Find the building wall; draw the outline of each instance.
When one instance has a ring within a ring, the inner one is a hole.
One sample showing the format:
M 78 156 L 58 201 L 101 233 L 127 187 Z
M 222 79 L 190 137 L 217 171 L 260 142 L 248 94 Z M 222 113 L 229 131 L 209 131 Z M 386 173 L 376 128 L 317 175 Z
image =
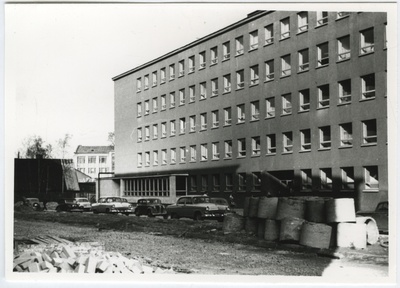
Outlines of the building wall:
M 387 198 L 387 154 L 386 63 L 385 33 L 386 13 L 353 13 L 341 19 L 337 19 L 337 13 L 329 12 L 327 24 L 317 27 L 316 12 L 308 12 L 308 31 L 298 34 L 298 12 L 287 12 L 283 11 L 261 14 L 206 39 L 185 48 L 115 79 L 116 175 L 136 175 L 152 173 L 188 173 L 197 177 L 197 187 L 191 189 L 193 193 L 209 192 L 214 195 L 225 196 L 231 192 L 235 193 L 239 203 L 248 195 L 285 195 L 289 194 L 308 195 L 319 195 L 339 197 L 356 197 L 359 210 L 373 209 L 379 200 Z M 360 56 L 360 32 L 372 27 L 374 31 L 374 52 Z M 376 120 L 377 143 L 363 144 L 363 120 Z M 379 189 L 365 189 L 365 170 L 366 166 L 377 166 L 379 177 Z M 361 76 L 375 74 L 375 97 L 363 100 Z M 351 58 L 345 61 L 338 61 L 338 38 L 350 35 Z M 340 125 L 344 123 L 352 123 L 352 147 L 340 148 Z M 351 79 L 351 103 L 339 104 L 339 81 Z M 354 167 L 354 190 L 342 190 L 342 167 Z M 318 108 L 318 86 L 329 84 L 329 107 Z M 329 64 L 318 68 L 318 45 L 328 42 L 329 52 Z M 320 186 L 320 171 L 323 167 L 331 169 L 332 189 L 322 190 Z M 330 126 L 331 145 L 330 149 L 320 149 L 320 127 Z M 311 129 L 311 151 L 301 151 L 300 130 Z M 309 88 L 310 106 L 309 111 L 300 112 L 299 91 Z M 309 70 L 299 73 L 299 50 L 309 49 Z M 291 58 L 291 76 L 281 77 L 281 57 L 289 54 Z M 290 37 L 280 41 L 280 20 L 290 17 Z M 292 132 L 293 152 L 284 153 L 282 136 L 287 132 Z M 292 112 L 288 115 L 282 115 L 282 96 L 289 93 L 291 97 Z M 302 171 L 311 169 L 312 189 L 302 189 Z M 274 44 L 265 45 L 265 25 L 274 24 Z M 275 97 L 275 117 L 266 118 L 266 98 Z M 276 153 L 267 154 L 267 137 L 270 133 L 276 135 Z M 266 79 L 265 61 L 274 60 L 275 76 L 273 80 Z M 251 86 L 250 67 L 258 64 L 260 83 Z M 244 55 L 235 56 L 235 38 L 243 35 Z M 224 159 L 224 140 L 233 140 L 232 159 Z M 250 121 L 251 103 L 259 100 L 259 119 Z M 258 48 L 250 51 L 249 34 L 258 29 Z M 251 137 L 260 137 L 260 154 L 252 156 Z M 238 157 L 238 146 L 237 139 L 246 138 L 246 157 Z M 256 191 L 252 182 L 252 172 L 261 172 L 261 190 Z M 246 118 L 244 123 L 237 124 L 237 107 L 244 103 Z M 225 107 L 232 107 L 232 125 L 223 126 Z M 223 94 L 223 76 L 230 73 L 232 91 Z M 230 59 L 222 61 L 222 44 L 230 40 Z M 212 160 L 211 144 L 219 141 L 220 160 Z M 280 186 L 281 174 L 291 175 L 293 183 L 287 188 Z M 218 63 L 210 66 L 210 49 L 218 46 Z M 236 72 L 244 69 L 244 88 L 237 89 Z M 209 158 L 205 161 L 200 161 L 200 144 L 207 144 Z M 246 188 L 239 191 L 238 173 L 247 173 Z M 226 189 L 224 182 L 226 173 L 233 173 L 233 190 Z M 211 113 L 218 109 L 219 128 L 211 128 Z M 199 100 L 201 82 L 207 82 L 207 96 L 206 100 Z M 219 175 L 220 188 L 212 192 L 212 174 Z M 206 54 L 206 67 L 199 70 L 199 54 L 204 50 Z M 188 74 L 188 58 L 195 55 L 195 72 Z M 200 113 L 207 113 L 207 129 L 200 130 Z M 190 163 L 190 145 L 197 145 L 197 160 Z M 189 118 L 196 114 L 196 132 L 189 132 Z M 218 95 L 212 96 L 211 81 L 218 77 Z M 196 100 L 189 104 L 189 88 L 195 84 Z M 179 134 L 179 121 L 184 116 L 186 120 L 185 133 Z M 178 77 L 180 60 L 185 60 L 185 71 L 183 77 Z M 167 76 L 166 82 L 160 85 L 160 70 L 165 67 Z M 180 146 L 186 149 L 186 161 L 179 163 Z M 170 136 L 170 120 L 176 120 L 176 135 Z M 176 148 L 177 154 L 176 164 L 170 162 L 171 148 Z M 169 81 L 169 67 L 175 63 L 175 79 Z M 185 88 L 185 103 L 179 106 L 179 92 Z M 161 124 L 167 121 L 167 137 L 161 137 Z M 161 157 L 162 149 L 167 149 L 167 163 L 163 166 Z M 176 107 L 171 108 L 169 96 L 175 91 Z M 150 114 L 145 116 L 143 103 L 149 100 Z M 161 95 L 166 95 L 166 109 L 161 111 Z M 150 126 L 150 140 L 145 142 L 145 126 Z M 158 139 L 153 138 L 153 124 L 158 124 Z M 158 111 L 152 111 L 153 98 L 158 98 Z M 149 89 L 144 89 L 144 76 L 149 74 Z M 201 187 L 202 175 L 208 178 L 208 187 Z M 157 84 L 152 88 L 152 74 L 157 71 Z M 150 165 L 145 165 L 145 152 L 150 152 Z M 153 151 L 158 151 L 158 166 L 154 162 Z M 138 116 L 137 103 L 142 103 L 142 114 Z M 143 165 L 138 165 L 138 153 L 142 153 Z M 142 141 L 138 141 L 138 128 L 142 128 Z M 141 78 L 142 84 L 140 91 L 137 86 L 137 78 Z

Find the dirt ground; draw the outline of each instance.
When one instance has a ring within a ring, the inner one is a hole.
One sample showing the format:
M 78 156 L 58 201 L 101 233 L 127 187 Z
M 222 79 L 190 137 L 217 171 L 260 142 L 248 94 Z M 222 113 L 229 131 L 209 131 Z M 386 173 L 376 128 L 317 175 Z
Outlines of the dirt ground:
M 386 276 L 389 268 L 385 257 L 379 264 L 372 259 L 366 259 L 354 261 L 350 259 L 334 259 L 318 256 L 316 250 L 304 248 L 300 249 L 288 249 L 275 243 L 269 243 L 252 235 L 242 233 L 223 235 L 222 224 L 215 221 L 194 221 L 190 219 L 169 219 L 114 215 L 109 215 L 86 213 L 25 212 L 15 212 L 14 229 L 14 237 L 27 239 L 42 235 L 52 235 L 79 242 L 91 242 L 96 241 L 104 244 L 105 250 L 119 252 L 128 257 L 139 257 L 145 260 L 149 264 L 163 268 L 171 268 L 180 273 L 211 274 L 268 275 L 314 276 L 327 275 L 332 271 L 348 267 L 368 269 L 376 276 Z

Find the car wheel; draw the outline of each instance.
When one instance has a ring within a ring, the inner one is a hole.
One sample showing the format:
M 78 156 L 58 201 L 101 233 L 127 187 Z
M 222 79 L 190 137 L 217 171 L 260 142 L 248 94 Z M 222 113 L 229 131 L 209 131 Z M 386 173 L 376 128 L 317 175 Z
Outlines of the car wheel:
M 95 214 L 98 214 L 98 211 L 97 210 L 93 210 L 94 215 Z
M 193 219 L 196 221 L 198 221 L 202 220 L 202 216 L 201 212 L 195 212 Z
M 134 215 L 135 213 L 135 216 L 139 217 L 140 215 L 139 211 L 135 210 Z
M 149 217 L 154 217 L 154 216 L 151 210 L 148 210 L 147 215 Z

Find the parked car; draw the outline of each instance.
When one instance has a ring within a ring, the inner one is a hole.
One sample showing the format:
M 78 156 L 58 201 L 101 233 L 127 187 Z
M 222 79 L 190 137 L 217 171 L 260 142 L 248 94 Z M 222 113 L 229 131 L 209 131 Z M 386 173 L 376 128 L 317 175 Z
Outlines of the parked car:
M 65 211 L 66 212 L 83 212 L 84 210 L 85 209 L 81 208 L 79 204 L 73 199 L 59 199 L 61 200 L 57 201 L 58 205 L 56 208 L 56 211 L 59 212 Z
M 139 200 L 138 199 L 136 208 L 134 212 L 136 216 L 146 215 L 149 217 L 159 216 L 163 216 L 165 219 L 168 217 L 166 209 L 164 205 L 162 204 L 160 199 L 156 198 L 144 198 Z
M 127 201 L 127 199 L 121 197 L 112 196 L 108 196 L 99 198 L 98 203 L 92 203 L 91 209 L 95 214 L 100 213 L 122 213 L 126 215 L 128 215 L 134 212 L 133 206 Z
M 40 211 L 44 209 L 44 206 L 42 202 L 40 202 L 38 198 L 24 198 L 24 205 L 29 206 L 33 208 L 33 210 Z
M 191 218 L 195 220 L 211 219 L 215 219 L 222 223 L 225 213 L 229 211 L 229 207 L 228 206 L 216 204 L 211 201 L 210 197 L 206 196 L 198 196 L 185 196 L 181 197 L 177 200 L 176 204 L 171 205 L 166 208 L 168 214 L 172 218 L 176 218 L 178 219 L 182 217 Z
M 378 203 L 378 204 L 375 210 L 375 211 L 358 212 L 356 216 L 367 216 L 371 217 L 376 221 L 378 228 L 379 232 L 384 233 L 388 233 L 388 210 L 389 206 L 388 201 Z
M 228 201 L 224 198 L 216 198 L 212 197 L 211 199 L 210 197 L 210 201 L 215 204 L 219 206 L 224 206 L 224 208 L 229 207 L 229 205 Z
M 86 211 L 90 211 L 91 209 L 91 204 L 87 198 L 74 198 L 74 199 L 79 206 Z

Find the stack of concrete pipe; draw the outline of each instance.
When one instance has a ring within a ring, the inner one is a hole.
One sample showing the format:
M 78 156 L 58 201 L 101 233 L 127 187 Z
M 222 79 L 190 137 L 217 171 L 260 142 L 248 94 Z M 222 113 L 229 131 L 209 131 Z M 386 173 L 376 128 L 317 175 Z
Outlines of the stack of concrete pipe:
M 237 216 L 228 217 L 224 220 L 224 231 L 230 227 L 234 217 L 239 224 L 234 227 L 237 232 L 243 229 L 250 234 L 256 235 L 260 238 L 269 241 L 278 241 L 283 242 L 298 243 L 305 246 L 317 248 L 327 248 L 335 246 L 340 247 L 352 247 L 358 249 L 366 248 L 367 243 L 374 244 L 378 241 L 379 235 L 378 229 L 374 219 L 370 217 L 356 217 L 354 199 L 350 198 L 340 198 L 336 199 L 317 197 L 246 197 L 245 202 L 243 217 Z M 231 228 L 229 232 L 235 232 Z

